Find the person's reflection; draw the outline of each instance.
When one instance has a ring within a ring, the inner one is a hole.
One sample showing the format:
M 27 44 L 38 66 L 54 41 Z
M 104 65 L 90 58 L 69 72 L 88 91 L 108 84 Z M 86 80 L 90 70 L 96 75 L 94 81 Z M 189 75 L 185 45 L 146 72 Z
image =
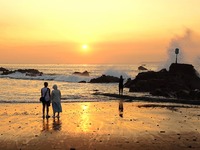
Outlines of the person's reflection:
M 42 131 L 49 131 L 49 119 L 45 119 L 47 120 L 43 119 L 43 127 Z
M 60 119 L 59 118 L 55 119 L 54 117 L 52 125 L 52 129 L 56 131 L 60 131 L 61 130 L 61 126 L 62 124 Z
M 119 116 L 123 118 L 123 100 L 120 100 L 119 103 Z

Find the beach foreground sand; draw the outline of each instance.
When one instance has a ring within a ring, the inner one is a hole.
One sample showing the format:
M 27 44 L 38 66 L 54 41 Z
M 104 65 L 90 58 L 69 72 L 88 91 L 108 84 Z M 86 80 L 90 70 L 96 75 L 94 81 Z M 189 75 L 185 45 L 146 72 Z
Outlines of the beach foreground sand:
M 200 149 L 200 116 L 199 107 L 190 105 L 172 104 L 156 104 L 140 102 L 123 103 L 123 112 L 119 113 L 119 104 L 116 100 L 111 102 L 99 102 L 67 103 L 63 103 L 63 112 L 60 119 L 56 118 L 42 119 L 41 104 L 1 104 L 0 107 L 1 122 L 0 131 L 0 149 L 4 150 L 9 149 L 35 150 L 52 149 L 72 149 L 80 150 L 95 149 L 99 150 L 112 149 L 171 149 Z M 53 114 L 51 110 L 49 114 Z

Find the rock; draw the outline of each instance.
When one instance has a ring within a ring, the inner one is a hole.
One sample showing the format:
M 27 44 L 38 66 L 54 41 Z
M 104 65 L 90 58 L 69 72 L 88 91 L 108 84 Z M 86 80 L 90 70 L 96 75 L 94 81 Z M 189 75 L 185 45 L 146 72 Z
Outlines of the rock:
M 176 76 L 177 81 L 178 80 L 182 80 L 184 83 L 186 85 L 192 90 L 196 89 L 200 89 L 200 79 L 198 75 L 198 73 L 191 64 L 173 64 L 170 66 L 169 73 L 175 76 Z
M 139 66 L 138 69 L 138 70 L 142 71 L 149 70 L 143 66 Z
M 11 74 L 17 72 L 24 73 L 28 76 L 40 76 L 44 73 L 37 71 L 39 70 L 33 69 L 17 69 L 19 70 L 9 71 L 9 70 L 2 73 L 2 75 L 6 75 Z
M 15 70 L 15 72 L 19 72 L 24 73 L 28 76 L 40 76 L 44 73 L 37 71 L 39 70 L 33 69 L 17 69 L 19 70 Z
M 130 79 L 129 77 L 124 85 L 124 87 L 130 87 L 132 79 L 131 81 L 131 77 Z
M 167 73 L 167 70 L 164 68 L 159 71 L 159 72 L 163 73 Z
M 39 73 L 39 71 L 35 69 L 17 69 L 19 70 L 15 70 L 15 72 L 28 73 Z
M 8 70 L 8 69 L 1 67 L 0 68 L 1 75 L 6 75 L 10 73 L 11 73 L 13 72 Z
M 126 83 L 126 87 L 128 87 L 130 92 L 150 92 L 152 95 L 157 96 L 161 96 L 170 97 L 172 96 L 178 98 L 188 99 L 192 98 L 199 99 L 200 92 L 194 92 L 194 90 L 200 90 L 200 79 L 197 74 L 197 72 L 192 65 L 188 64 L 171 64 L 171 65 L 168 72 L 165 68 L 157 72 L 151 71 L 139 73 L 134 80 L 129 80 L 127 84 Z
M 156 89 L 150 92 L 150 94 L 154 96 L 160 96 L 167 97 L 171 97 L 172 94 L 168 94 L 170 93 L 166 90 L 158 89 Z
M 185 74 L 193 76 L 197 75 L 196 74 L 196 72 L 194 68 L 191 64 L 180 64 L 172 63 L 169 68 L 169 72 L 175 74 Z
M 176 97 L 180 99 L 187 99 L 191 98 L 190 95 L 190 91 L 181 89 L 182 90 L 177 91 L 176 93 Z
M 86 83 L 86 81 L 80 81 L 77 83 Z
M 117 77 L 111 76 L 107 75 L 109 76 L 103 75 L 101 77 L 95 78 L 90 80 L 90 83 L 118 83 L 119 82 L 119 78 Z
M 89 76 L 89 72 L 87 71 L 83 71 L 85 72 L 80 73 L 82 72 L 75 72 L 72 74 L 76 75 L 85 76 Z
M 0 71 L 3 72 L 10 71 L 8 69 L 1 67 L 0 66 Z
M 195 100 L 200 100 L 200 90 L 199 89 L 195 89 L 195 90 L 190 91 L 190 97 Z
M 8 70 L 9 71 L 4 71 L 2 74 L 2 75 L 6 75 L 14 73 L 16 71 L 12 71 Z
M 100 91 L 96 89 L 92 90 L 96 92 L 98 91 Z

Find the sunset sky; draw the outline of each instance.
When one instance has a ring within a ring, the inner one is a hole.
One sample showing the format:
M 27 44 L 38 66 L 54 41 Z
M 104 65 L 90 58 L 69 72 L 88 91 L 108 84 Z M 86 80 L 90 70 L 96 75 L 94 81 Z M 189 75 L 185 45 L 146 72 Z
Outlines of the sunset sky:
M 192 39 L 196 45 L 193 49 L 194 53 L 198 51 L 200 47 L 197 43 L 200 43 L 199 35 L 200 31 L 200 0 L 194 0 L 122 0 L 56 0 L 0 0 L 0 63 L 85 63 L 134 63 L 154 61 L 163 61 L 167 56 L 167 49 L 174 38 L 184 36 L 187 30 L 192 31 L 193 35 Z M 188 45 L 192 47 L 193 45 Z

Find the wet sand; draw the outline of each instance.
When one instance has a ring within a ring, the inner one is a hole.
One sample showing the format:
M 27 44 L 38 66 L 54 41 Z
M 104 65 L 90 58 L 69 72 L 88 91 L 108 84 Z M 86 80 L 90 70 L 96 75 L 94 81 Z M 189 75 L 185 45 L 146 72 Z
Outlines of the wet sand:
M 0 104 L 0 120 L 1 124 L 0 129 L 0 149 L 4 150 L 8 149 L 37 150 L 49 149 L 80 150 L 94 149 L 99 150 L 108 150 L 112 149 L 116 150 L 127 149 L 127 150 L 134 149 L 183 149 L 200 149 L 200 110 L 199 106 L 185 105 L 181 104 L 157 103 L 135 102 L 123 102 L 123 112 L 119 110 L 119 104 L 116 100 L 111 102 L 95 102 L 73 103 L 62 103 L 63 111 L 60 119 L 56 118 L 42 119 L 41 104 Z M 51 110 L 49 114 L 53 114 Z
M 118 99 L 122 99 L 127 102 L 136 102 L 140 101 L 147 102 L 168 103 L 174 103 L 185 104 L 196 105 L 200 105 L 200 100 L 186 99 L 167 98 L 166 97 L 158 96 L 154 96 L 146 95 L 148 96 L 143 95 L 141 96 L 131 95 L 133 96 L 127 95 L 122 95 L 110 93 L 105 93 L 97 92 L 93 94 L 95 95 L 99 95 L 108 97 Z

